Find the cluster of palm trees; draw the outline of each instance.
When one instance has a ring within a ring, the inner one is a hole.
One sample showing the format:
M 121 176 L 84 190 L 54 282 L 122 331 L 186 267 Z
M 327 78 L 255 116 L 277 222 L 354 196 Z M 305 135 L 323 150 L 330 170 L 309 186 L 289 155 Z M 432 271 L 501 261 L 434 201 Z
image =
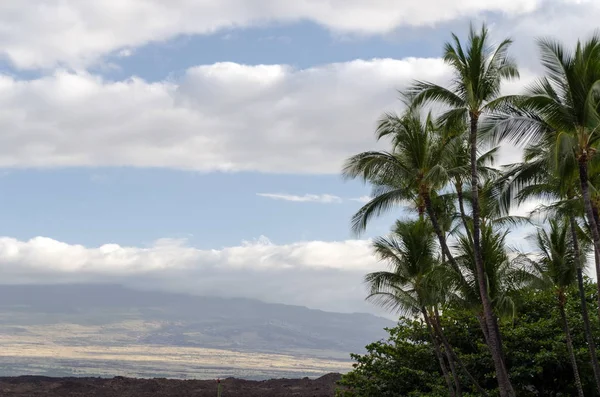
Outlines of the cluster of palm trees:
M 567 287 L 578 284 L 589 353 L 597 387 L 600 393 L 600 373 L 583 286 L 583 273 L 588 256 L 594 260 L 597 275 L 600 269 L 600 175 L 597 148 L 600 144 L 600 36 L 594 36 L 570 50 L 551 40 L 538 40 L 545 75 L 520 95 L 502 96 L 502 82 L 519 77 L 517 66 L 508 53 L 511 39 L 492 46 L 486 26 L 478 30 L 472 28 L 464 45 L 455 34 L 445 46 L 443 58 L 453 71 L 453 78 L 447 87 L 421 81 L 414 82 L 402 95 L 405 109 L 402 114 L 385 114 L 379 121 L 376 132 L 377 138 L 390 140 L 390 150 L 364 152 L 348 158 L 342 173 L 348 178 L 359 178 L 371 185 L 373 198 L 356 213 L 352 220 L 353 231 L 360 233 L 374 217 L 400 206 L 409 209 L 409 215 L 396 222 L 391 234 L 374 240 L 375 255 L 390 265 L 390 270 L 367 274 L 366 280 L 371 292 L 368 299 L 391 310 L 408 312 L 421 317 L 427 325 L 440 367 L 452 396 L 461 396 L 465 387 L 486 395 L 449 345 L 440 321 L 446 305 L 457 304 L 470 308 L 478 320 L 492 359 L 501 397 L 515 396 L 506 362 L 498 321 L 513 314 L 517 307 L 514 300 L 521 288 L 552 288 L 556 294 L 578 393 L 583 396 L 569 328 L 564 311 Z M 541 203 L 535 210 L 537 231 L 532 238 L 533 251 L 522 253 L 511 251 L 506 243 L 507 234 L 521 223 L 533 222 L 530 217 L 511 216 L 511 209 L 531 199 Z M 498 167 L 493 164 L 503 139 L 521 144 L 524 156 L 522 162 Z

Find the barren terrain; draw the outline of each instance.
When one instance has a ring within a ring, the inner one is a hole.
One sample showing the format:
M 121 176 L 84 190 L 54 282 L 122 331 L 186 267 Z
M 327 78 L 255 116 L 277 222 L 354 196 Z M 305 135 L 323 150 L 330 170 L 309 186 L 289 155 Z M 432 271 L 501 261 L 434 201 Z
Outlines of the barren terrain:
M 350 352 L 359 352 L 368 343 L 385 334 L 383 328 L 394 323 L 371 315 L 330 313 L 299 307 L 264 303 L 245 299 L 226 299 L 133 290 L 111 285 L 61 285 L 57 286 L 1 286 L 0 291 L 0 376 L 34 375 L 56 377 L 106 377 L 121 376 L 138 378 L 210 379 L 232 377 L 251 380 L 262 380 L 274 378 L 316 378 L 331 372 L 343 373 L 351 369 Z
M 4 397 L 34 397 L 38 396 L 51 397 L 168 397 L 212 397 L 216 396 L 217 385 L 215 380 L 185 380 L 114 378 L 110 379 L 90 378 L 56 378 L 34 377 L 19 377 L 15 378 L 0 378 L 0 395 Z M 223 397 L 274 397 L 278 396 L 295 397 L 330 397 L 334 396 L 338 374 L 330 374 L 314 380 L 306 379 L 280 379 L 264 381 L 250 381 L 230 378 L 222 380 Z
M 0 366 L 3 376 L 14 376 L 30 374 L 54 376 L 124 376 L 149 378 L 162 377 L 185 379 L 213 379 L 219 377 L 232 377 L 250 379 L 265 379 L 275 377 L 317 377 L 330 372 L 345 372 L 351 368 L 348 358 L 327 358 L 315 356 L 248 352 L 199 347 L 141 344 L 133 339 L 123 338 L 123 329 L 142 331 L 154 325 L 135 322 L 130 322 L 107 326 L 86 326 L 70 324 L 60 324 L 40 326 L 29 326 L 26 333 L 14 334 L 0 333 Z M 324 355 L 335 355 L 335 353 L 320 352 Z

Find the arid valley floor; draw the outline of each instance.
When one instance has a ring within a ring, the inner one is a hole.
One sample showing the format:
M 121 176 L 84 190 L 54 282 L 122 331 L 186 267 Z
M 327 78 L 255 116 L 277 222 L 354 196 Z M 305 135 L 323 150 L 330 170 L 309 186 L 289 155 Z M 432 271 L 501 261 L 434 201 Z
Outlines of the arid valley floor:
M 17 378 L 0 378 L 0 395 L 4 397 L 100 397 L 212 397 L 216 395 L 217 385 L 214 380 L 181 380 L 114 378 L 110 379 L 88 378 L 54 378 L 32 377 L 19 377 Z M 306 379 L 283 379 L 264 381 L 251 381 L 235 379 L 226 379 L 222 381 L 223 396 L 232 397 L 331 397 L 335 394 L 336 382 L 339 378 L 339 374 L 329 374 L 314 380 Z

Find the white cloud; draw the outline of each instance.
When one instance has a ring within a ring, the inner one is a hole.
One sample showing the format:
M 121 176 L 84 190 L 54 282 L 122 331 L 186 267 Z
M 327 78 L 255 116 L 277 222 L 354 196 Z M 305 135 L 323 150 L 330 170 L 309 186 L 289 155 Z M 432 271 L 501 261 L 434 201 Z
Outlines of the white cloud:
M 109 82 L 84 72 L 70 73 L 63 71 L 31 81 L 23 81 L 0 75 L 0 167 L 118 166 L 161 167 L 202 171 L 248 171 L 290 173 L 338 173 L 345 157 L 375 146 L 372 134 L 376 120 L 383 111 L 398 108 L 396 91 L 415 78 L 445 83 L 449 77 L 448 69 L 440 59 L 407 58 L 402 60 L 380 59 L 332 64 L 299 70 L 286 65 L 243 65 L 227 62 L 190 68 L 180 81 L 149 83 L 138 78 L 117 82 Z M 340 31 L 380 32 L 408 23 L 420 24 L 490 10 L 520 14 L 499 19 L 492 27 L 495 36 L 513 35 L 519 62 L 530 68 L 522 70 L 523 80 L 507 85 L 507 92 L 517 92 L 534 76 L 529 70 L 539 68 L 532 38 L 539 35 L 558 34 L 568 42 L 590 30 L 600 17 L 600 3 L 586 0 L 514 0 L 502 2 L 463 0 L 456 2 L 429 0 L 418 2 L 381 0 L 364 3 L 337 0 L 282 2 L 256 0 L 257 7 L 249 7 L 242 0 L 204 1 L 176 0 L 168 4 L 155 0 L 89 1 L 83 2 L 34 0 L 26 7 L 17 2 L 0 5 L 0 50 L 21 66 L 49 65 L 59 62 L 84 64 L 109 51 L 119 56 L 129 56 L 139 44 L 183 33 L 210 33 L 221 27 L 234 27 L 271 21 L 290 21 L 305 17 Z M 503 158 L 517 159 L 519 152 L 510 148 L 502 151 Z
M 264 197 L 276 200 L 288 201 L 297 202 L 304 202 L 327 203 L 342 203 L 342 198 L 334 195 L 326 194 L 322 194 L 318 195 L 314 194 L 306 194 L 301 196 L 297 195 L 286 194 L 280 193 L 257 193 L 258 196 Z
M 344 159 L 352 154 L 374 147 L 373 133 L 377 119 L 385 110 L 398 109 L 397 90 L 403 88 L 416 77 L 441 82 L 448 80 L 448 70 L 441 60 L 408 58 L 403 60 L 377 59 L 369 61 L 359 60 L 298 70 L 285 65 L 267 65 L 249 66 L 232 63 L 221 63 L 190 68 L 179 83 L 165 82 L 149 83 L 137 78 L 111 83 L 93 75 L 61 72 L 31 81 L 22 81 L 6 76 L 0 77 L 0 167 L 113 166 L 160 167 L 205 171 L 251 171 L 285 173 L 339 173 Z
M 312 241 L 277 246 L 264 237 L 236 246 L 210 250 L 202 250 L 188 246 L 184 240 L 168 239 L 159 240 L 149 247 L 128 247 L 112 244 L 92 248 L 60 242 L 49 238 L 37 237 L 26 242 L 3 236 L 0 240 L 0 271 L 3 283 L 113 282 L 118 282 L 130 286 L 140 286 L 202 295 L 255 298 L 270 302 L 303 305 L 324 310 L 341 311 L 376 311 L 373 307 L 364 301 L 365 291 L 362 281 L 364 273 L 381 268 L 372 255 L 369 240 L 353 240 L 334 242 Z
M 568 4 L 572 7 L 590 8 L 595 6 L 591 1 L 576 6 L 572 0 L 451 0 L 383 0 L 361 1 L 333 0 L 297 0 L 293 1 L 269 0 L 172 0 L 168 2 L 161 0 L 68 0 L 64 1 L 30 0 L 26 2 L 10 1 L 0 4 L 0 51 L 17 66 L 23 68 L 50 67 L 59 64 L 81 67 L 95 62 L 104 55 L 151 42 L 163 41 L 180 35 L 199 34 L 211 34 L 224 29 L 309 20 L 338 33 L 378 34 L 390 32 L 401 26 L 431 26 L 437 23 L 467 17 L 476 17 L 488 12 L 497 12 L 507 16 L 527 14 L 537 10 Z
M 162 82 L 150 83 L 135 77 L 124 81 L 110 82 L 86 73 L 57 72 L 53 75 L 26 81 L 0 75 L 0 167 L 126 166 L 157 167 L 203 171 L 253 171 L 275 173 L 338 174 L 347 156 L 377 147 L 373 134 L 377 120 L 386 110 L 401 110 L 396 91 L 405 87 L 416 78 L 444 84 L 450 76 L 448 67 L 439 59 L 406 58 L 402 60 L 387 59 L 359 60 L 304 69 L 295 69 L 286 65 L 242 65 L 234 63 L 220 63 L 190 68 L 179 82 Z M 507 85 L 507 92 L 515 92 L 534 77 L 523 69 L 521 82 Z
M 352 198 L 349 200 L 354 201 L 362 203 L 367 203 L 373 199 L 373 197 L 367 196 L 360 196 L 362 197 Z
M 517 18 L 511 19 L 500 19 L 493 27 L 494 36 L 499 38 L 509 36 L 514 40 L 512 51 L 517 57 L 521 66 L 537 72 L 541 72 L 541 65 L 539 61 L 539 52 L 536 42 L 538 38 L 550 38 L 555 39 L 569 46 L 574 45 L 577 39 L 584 39 L 590 36 L 598 26 L 598 21 L 600 17 L 600 2 L 593 0 L 564 0 L 550 2 L 545 6 L 540 7 L 535 12 L 521 15 Z
M 415 78 L 445 83 L 449 76 L 448 69 L 440 59 L 407 58 L 402 60 L 383 59 L 363 60 L 325 65 L 299 70 L 286 65 L 243 65 L 227 62 L 190 68 L 181 80 L 150 83 L 137 78 L 116 82 L 109 82 L 91 74 L 60 72 L 28 82 L 0 75 L 0 167 L 122 166 L 175 168 L 202 171 L 250 171 L 284 173 L 338 173 L 345 157 L 376 146 L 372 134 L 377 119 L 385 110 L 398 109 L 397 91 Z M 582 34 L 600 18 L 600 5 L 590 1 L 547 1 L 552 7 L 538 7 L 542 2 L 532 0 L 526 4 L 539 8 L 535 12 L 510 19 L 502 19 L 492 27 L 495 36 L 514 35 L 519 60 L 532 68 L 539 67 L 532 45 L 532 36 L 567 31 L 562 20 L 567 20 Z M 66 11 L 74 7 L 85 7 L 89 13 L 98 3 L 91 2 L 62 2 L 63 11 L 56 13 L 58 26 L 64 18 L 87 18 L 86 13 Z M 521 81 L 506 85 L 506 92 L 517 92 L 535 76 L 525 67 Z M 503 159 L 518 160 L 520 152 L 507 147 L 501 153 Z M 129 18 L 130 1 L 122 1 L 118 21 Z M 151 15 L 160 4 L 150 2 L 137 15 Z M 15 21 L 21 15 L 18 6 L 4 6 L 8 16 L 10 8 Z M 128 55 L 134 49 L 131 43 L 120 47 L 116 54 Z M 34 39 L 44 44 L 52 35 L 36 35 Z M 368 3 L 374 12 L 386 1 Z M 125 36 L 110 33 L 116 41 Z M 26 18 L 39 18 L 35 11 Z M 113 3 L 101 2 L 109 10 Z M 105 15 L 99 13 L 98 27 Z M 66 51 L 74 47 L 60 44 Z M 570 32 L 567 41 L 575 37 Z

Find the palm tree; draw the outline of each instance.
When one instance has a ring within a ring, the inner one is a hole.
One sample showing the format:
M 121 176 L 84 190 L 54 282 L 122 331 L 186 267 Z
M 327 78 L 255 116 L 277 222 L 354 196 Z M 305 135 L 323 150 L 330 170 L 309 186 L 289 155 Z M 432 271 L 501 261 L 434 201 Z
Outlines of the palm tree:
M 544 38 L 538 42 L 541 52 L 541 60 L 546 72 L 546 76 L 538 80 L 516 104 L 507 108 L 509 114 L 502 114 L 495 117 L 497 136 L 508 137 L 520 143 L 537 143 L 541 141 L 561 148 L 561 156 L 571 156 L 576 163 L 580 191 L 583 202 L 586 221 L 589 225 L 594 247 L 597 273 L 600 269 L 600 226 L 598 222 L 598 207 L 594 204 L 590 190 L 590 163 L 597 159 L 597 148 L 600 141 L 600 35 L 596 34 L 584 43 L 578 41 L 574 51 L 568 51 L 558 42 Z
M 579 235 L 583 234 L 574 216 L 572 214 L 569 218 L 569 222 L 573 247 L 575 262 L 577 266 L 577 279 L 579 296 L 581 303 L 582 316 L 584 321 L 584 330 L 586 337 L 596 385 L 596 389 L 600 392 L 600 367 L 597 356 L 595 342 L 591 330 L 584 285 L 583 274 L 583 270 L 585 267 L 585 255 L 582 254 L 582 245 L 579 239 Z
M 452 383 L 442 352 L 439 341 L 435 333 L 427 308 L 436 301 L 434 288 L 431 288 L 429 274 L 436 264 L 436 248 L 433 235 L 423 220 L 416 221 L 397 222 L 392 237 L 380 237 L 374 240 L 373 245 L 376 256 L 381 260 L 387 262 L 392 271 L 380 271 L 367 274 L 365 278 L 369 291 L 367 299 L 389 311 L 414 315 L 421 314 L 429 331 L 433 347 L 448 388 L 450 395 L 457 396 L 457 388 L 460 396 L 460 387 L 458 383 Z M 456 379 L 452 361 L 448 360 L 452 370 L 453 378 Z
M 459 279 L 463 276 L 446 242 L 446 237 L 454 228 L 451 215 L 456 212 L 448 207 L 457 195 L 461 210 L 461 217 L 468 235 L 470 230 L 460 194 L 441 192 L 452 184 L 461 188 L 470 173 L 469 152 L 464 142 L 464 136 L 458 128 L 448 132 L 449 122 L 440 127 L 434 122 L 430 113 L 424 118 L 407 96 L 407 111 L 402 115 L 385 114 L 381 119 L 376 132 L 377 138 L 392 137 L 393 151 L 374 151 L 364 152 L 347 159 L 342 174 L 347 178 L 360 178 L 373 186 L 373 199 L 362 207 L 354 216 L 352 220 L 353 230 L 357 233 L 362 232 L 372 218 L 399 205 L 410 205 L 415 207 L 420 219 L 428 218 L 431 222 L 442 251 L 442 262 L 448 262 Z M 498 173 L 490 165 L 497 150 L 494 148 L 478 155 L 478 173 L 487 178 Z
M 515 298 L 520 290 L 524 285 L 523 281 L 529 278 L 528 274 L 510 260 L 506 248 L 506 238 L 509 232 L 508 230 L 503 231 L 495 230 L 493 225 L 487 224 L 482 229 L 482 253 L 485 259 L 486 271 L 488 281 L 490 297 L 496 313 L 504 317 L 513 317 L 516 309 Z M 464 235 L 460 235 L 457 240 L 455 249 L 456 253 L 456 258 L 465 277 L 467 283 L 460 283 L 460 279 L 455 281 L 456 289 L 452 299 L 462 307 L 469 308 L 479 317 L 481 306 L 476 271 L 473 260 L 474 248 L 470 240 Z M 482 328 L 485 338 L 489 337 L 487 325 L 482 324 Z
M 442 158 L 449 179 L 455 192 L 445 193 L 454 198 L 458 206 L 459 212 L 458 216 L 462 223 L 464 230 L 468 237 L 472 238 L 472 220 L 467 213 L 465 207 L 465 201 L 469 201 L 470 196 L 469 191 L 471 174 L 470 159 L 470 151 L 468 143 L 468 132 L 463 122 L 459 120 L 457 126 L 447 121 L 441 124 L 441 130 L 443 134 L 443 144 L 445 156 Z M 480 179 L 484 178 L 485 182 L 497 179 L 500 175 L 500 171 L 493 167 L 499 146 L 489 148 L 485 151 L 478 151 L 477 158 L 477 167 Z
M 450 108 L 441 116 L 442 120 L 455 123 L 459 120 L 468 120 L 471 173 L 472 209 L 474 254 L 479 291 L 489 335 L 489 347 L 494 363 L 501 397 L 515 395 L 505 364 L 502 359 L 502 346 L 496 318 L 487 287 L 485 269 L 481 249 L 480 232 L 479 183 L 477 161 L 479 122 L 481 117 L 505 103 L 507 99 L 500 96 L 501 83 L 505 80 L 519 77 L 516 65 L 507 53 L 512 40 L 506 39 L 494 48 L 490 45 L 485 24 L 478 33 L 471 25 L 467 48 L 464 48 L 457 36 L 453 34 L 453 43 L 445 44 L 444 59 L 453 69 L 454 77 L 451 88 L 447 88 L 427 82 L 416 82 L 411 91 L 415 96 L 414 100 L 416 104 L 432 101 L 438 102 Z
M 479 192 L 480 214 L 480 221 L 481 229 L 487 226 L 491 226 L 495 230 L 505 230 L 509 227 L 525 225 L 531 222 L 530 217 L 526 216 L 511 215 L 509 206 L 503 201 L 504 197 L 502 198 L 503 190 L 506 186 L 505 176 L 498 173 L 486 179 L 480 185 Z M 472 225 L 472 218 L 467 216 L 469 225 Z M 470 201 L 471 199 L 471 193 L 464 195 Z
M 472 376 L 453 350 L 443 332 L 437 307 L 446 292 L 443 281 L 446 267 L 442 266 L 437 254 L 438 249 L 431 226 L 423 218 L 415 221 L 398 221 L 391 236 L 376 238 L 373 244 L 377 257 L 389 265 L 392 271 L 381 271 L 368 274 L 364 279 L 369 287 L 370 293 L 367 299 L 391 311 L 422 315 L 429 331 L 433 346 L 451 395 L 459 396 L 463 393 L 456 366 L 458 364 L 482 396 L 487 394 Z M 439 341 L 444 347 L 444 351 L 453 379 L 453 383 L 448 373 Z
M 573 346 L 571 334 L 565 311 L 566 297 L 566 290 L 576 282 L 579 264 L 575 261 L 575 253 L 571 239 L 569 219 L 554 219 L 549 221 L 549 231 L 539 228 L 533 239 L 537 250 L 535 260 L 527 255 L 519 255 L 524 264 L 535 272 L 537 288 L 546 289 L 552 289 L 555 293 L 565 335 L 567 347 L 573 371 L 578 396 L 583 397 L 584 395 Z
M 507 166 L 507 170 L 501 183 L 504 197 L 500 200 L 508 207 L 512 200 L 521 203 L 531 198 L 552 201 L 550 205 L 539 205 L 535 212 L 545 213 L 547 217 L 552 216 L 569 220 L 566 226 L 570 231 L 570 242 L 575 265 L 574 269 L 577 281 L 585 334 L 597 388 L 600 392 L 600 367 L 597 356 L 595 342 L 591 329 L 584 286 L 583 275 L 585 255 L 582 255 L 581 242 L 578 236 L 583 234 L 576 219 L 583 216 L 582 201 L 578 195 L 577 187 L 577 163 L 574 157 L 564 153 L 558 145 L 551 147 L 546 141 L 526 147 L 524 155 L 524 162 Z
M 440 130 L 430 113 L 423 117 L 418 107 L 412 106 L 409 96 L 406 101 L 407 109 L 403 115 L 386 114 L 381 118 L 376 133 L 377 139 L 391 138 L 393 147 L 391 151 L 372 151 L 360 153 L 349 158 L 344 165 L 343 172 L 344 177 L 352 179 L 359 178 L 373 186 L 373 199 L 362 207 L 352 218 L 352 228 L 357 234 L 363 231 L 372 218 L 399 205 L 407 202 L 414 203 L 421 218 L 426 215 L 430 219 L 444 255 L 455 269 L 457 267 L 444 237 L 444 232 L 434 207 L 433 196 L 449 183 L 448 171 L 444 166 L 444 142 Z

